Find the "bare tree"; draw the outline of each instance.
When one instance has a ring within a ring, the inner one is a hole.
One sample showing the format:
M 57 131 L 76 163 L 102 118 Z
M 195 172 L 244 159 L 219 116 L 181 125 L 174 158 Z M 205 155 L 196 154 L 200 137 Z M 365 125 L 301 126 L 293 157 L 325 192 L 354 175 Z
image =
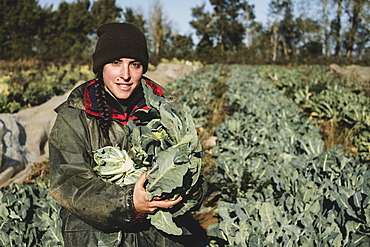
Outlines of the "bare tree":
M 172 30 L 170 22 L 168 22 L 163 12 L 163 8 L 161 2 L 158 0 L 156 0 L 151 8 L 153 10 L 150 12 L 149 23 L 149 29 L 150 39 L 151 53 L 152 51 L 151 58 L 152 62 L 157 63 L 159 60 L 165 49 L 165 46 L 171 34 Z
M 321 26 L 322 28 L 322 38 L 321 38 L 324 44 L 325 48 L 325 56 L 328 57 L 329 57 L 330 53 L 329 38 L 329 27 L 328 29 L 329 23 L 329 13 L 328 8 L 329 0 L 320 0 L 322 4 L 323 9 L 322 10 Z
M 362 11 L 367 0 L 349 0 L 346 6 L 346 10 L 348 14 L 350 22 L 350 27 L 347 38 L 347 49 L 346 56 L 347 58 L 351 58 L 354 48 L 354 47 L 356 36 L 357 31 L 362 18 Z
M 275 22 L 273 26 L 272 25 L 272 29 L 271 42 L 273 46 L 272 55 L 272 61 L 276 62 L 277 60 L 278 43 L 278 37 L 279 39 L 278 32 L 278 22 Z
M 281 14 L 280 11 L 281 11 L 280 6 L 280 1 L 278 0 L 276 1 L 271 1 L 269 4 L 269 15 L 272 20 L 271 22 L 272 22 L 269 26 L 269 30 L 271 35 L 270 38 L 270 43 L 272 47 L 271 56 L 272 54 L 272 61 L 275 62 L 277 61 L 278 53 L 279 32 L 279 26 L 280 18 L 279 18 Z
M 333 30 L 335 38 L 335 44 L 336 42 L 335 49 L 335 56 L 339 56 L 339 55 L 341 48 L 341 27 L 342 11 L 342 7 L 343 1 L 341 0 L 334 0 L 334 1 L 337 5 L 336 18 L 334 22 L 333 23 Z
M 269 11 L 270 15 L 273 19 L 273 23 L 270 27 L 272 37 L 270 39 L 272 43 L 272 58 L 275 62 L 279 55 L 279 48 L 281 49 L 280 53 L 282 53 L 285 59 L 289 59 L 292 52 L 294 48 L 298 33 L 296 29 L 295 21 L 293 13 L 293 4 L 292 0 L 274 0 L 269 3 Z

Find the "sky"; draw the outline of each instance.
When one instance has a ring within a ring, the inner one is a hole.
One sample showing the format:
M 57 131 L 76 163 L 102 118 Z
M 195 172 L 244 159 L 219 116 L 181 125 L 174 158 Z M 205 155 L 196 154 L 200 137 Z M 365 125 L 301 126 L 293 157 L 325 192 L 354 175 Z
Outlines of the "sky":
M 199 6 L 206 2 L 206 6 L 210 7 L 209 0 L 159 0 L 159 1 L 163 7 L 163 13 L 173 25 L 176 31 L 180 34 L 184 35 L 188 35 L 194 32 L 192 28 L 189 23 L 192 19 L 191 12 L 191 8 Z M 154 0 L 116 0 L 116 5 L 124 9 L 127 7 L 129 7 L 135 10 L 139 10 L 143 13 L 145 18 L 148 16 L 151 6 L 153 6 Z M 256 21 L 265 23 L 267 19 L 268 4 L 270 0 L 248 0 L 248 3 L 254 5 L 254 12 L 256 16 Z M 50 6 L 51 4 L 55 7 L 59 7 L 59 3 L 63 0 L 39 0 L 39 4 L 42 6 Z M 66 2 L 73 2 L 76 0 L 66 0 Z

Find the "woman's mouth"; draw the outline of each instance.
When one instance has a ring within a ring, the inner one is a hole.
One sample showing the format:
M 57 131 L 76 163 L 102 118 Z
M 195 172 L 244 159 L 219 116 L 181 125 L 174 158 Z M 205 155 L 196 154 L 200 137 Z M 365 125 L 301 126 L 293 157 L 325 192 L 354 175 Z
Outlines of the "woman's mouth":
M 121 90 L 127 90 L 134 84 L 131 83 L 129 84 L 117 84 L 118 88 Z

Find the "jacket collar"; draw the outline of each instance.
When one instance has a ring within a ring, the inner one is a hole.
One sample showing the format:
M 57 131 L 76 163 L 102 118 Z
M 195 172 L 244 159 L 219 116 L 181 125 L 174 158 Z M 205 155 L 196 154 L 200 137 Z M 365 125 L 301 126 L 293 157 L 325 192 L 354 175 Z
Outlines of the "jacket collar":
M 107 94 L 107 99 L 108 103 L 111 108 L 111 118 L 117 120 L 123 124 L 125 124 L 129 121 L 139 119 L 140 112 L 144 113 L 148 113 L 149 109 L 146 103 L 142 87 L 147 85 L 150 86 L 152 92 L 156 95 L 162 97 L 164 92 L 163 88 L 149 79 L 145 77 L 141 81 L 141 85 L 127 101 L 126 101 L 124 106 L 121 105 L 119 101 L 113 95 Z M 100 117 L 101 116 L 98 109 L 98 106 L 96 97 L 94 84 L 98 82 L 95 79 L 88 82 L 86 87 L 84 91 L 84 110 L 88 113 L 94 116 Z

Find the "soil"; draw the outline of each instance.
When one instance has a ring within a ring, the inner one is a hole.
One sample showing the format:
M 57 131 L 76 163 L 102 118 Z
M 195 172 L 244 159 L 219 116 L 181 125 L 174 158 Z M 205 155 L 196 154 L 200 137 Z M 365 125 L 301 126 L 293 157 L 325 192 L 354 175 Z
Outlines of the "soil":
M 48 162 L 43 162 L 41 163 L 34 163 L 32 166 L 32 170 L 31 172 L 26 178 L 23 182 L 25 184 L 32 184 L 36 178 L 41 180 L 48 179 L 49 177 L 50 166 Z
M 215 223 L 218 223 L 218 219 L 214 216 L 214 211 L 216 207 L 217 206 L 215 206 L 210 209 L 210 210 L 206 212 L 196 213 L 193 215 L 194 219 L 199 222 L 200 226 L 206 231 L 207 231 L 208 226 Z

